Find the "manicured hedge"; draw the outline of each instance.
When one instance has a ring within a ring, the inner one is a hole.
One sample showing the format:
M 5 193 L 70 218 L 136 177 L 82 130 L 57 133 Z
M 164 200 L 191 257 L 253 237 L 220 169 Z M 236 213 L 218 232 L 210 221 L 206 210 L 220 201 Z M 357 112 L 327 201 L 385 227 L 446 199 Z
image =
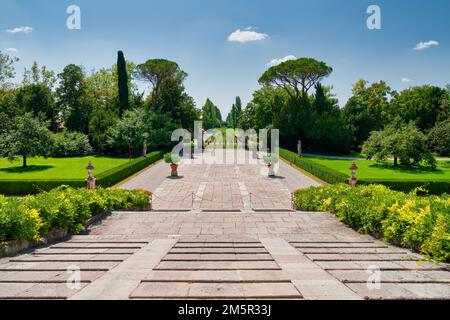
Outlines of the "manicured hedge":
M 49 191 L 61 185 L 65 185 L 77 188 L 85 187 L 86 183 L 85 180 L 78 179 L 80 180 L 0 180 L 0 194 L 9 195 L 19 195 L 36 194 L 43 191 Z M 149 154 L 145 157 L 138 158 L 119 166 L 99 174 L 96 181 L 97 186 L 105 187 L 109 187 L 114 185 L 143 169 L 162 158 L 164 152 L 160 151 L 156 151 Z
M 21 198 L 0 196 L 0 242 L 15 240 L 25 240 L 38 241 L 42 237 L 55 230 L 66 230 L 72 233 L 76 233 L 83 230 L 87 221 L 93 217 L 113 210 L 128 209 L 146 209 L 149 202 L 149 193 L 144 191 L 134 191 L 118 189 L 104 189 L 88 190 L 84 188 L 76 189 L 66 186 L 62 186 L 48 192 L 44 192 L 34 196 L 28 196 Z
M 329 212 L 335 213 L 338 218 L 360 232 L 368 233 L 392 243 L 417 251 L 437 261 L 450 261 L 450 196 L 446 194 L 439 196 L 419 196 L 413 192 L 409 194 L 392 190 L 385 186 L 376 184 L 352 188 L 345 184 L 336 184 L 321 188 L 313 187 L 308 189 L 300 190 L 295 193 L 294 202 L 298 210 Z
M 349 176 L 331 168 L 319 164 L 307 158 L 300 157 L 295 153 L 284 149 L 280 149 L 280 156 L 289 162 L 307 171 L 321 179 L 331 184 L 338 183 L 347 183 Z M 384 185 L 396 191 L 410 192 L 420 187 L 429 194 L 439 195 L 445 193 L 450 194 L 450 183 L 443 181 L 418 181 L 396 180 L 379 180 L 373 179 L 369 180 L 365 179 L 361 179 L 357 182 L 362 185 L 375 184 L 379 184 Z
M 96 182 L 98 186 L 107 187 L 112 186 L 120 182 L 134 174 L 144 169 L 157 161 L 162 159 L 164 152 L 162 151 L 156 151 L 149 154 L 145 157 L 138 158 L 130 162 L 104 172 L 98 175 Z
M 296 153 L 280 148 L 279 153 L 282 158 L 291 163 L 309 172 L 315 176 L 326 182 L 331 183 L 343 183 L 347 182 L 349 177 L 335 170 L 314 162 L 310 159 L 298 156 Z

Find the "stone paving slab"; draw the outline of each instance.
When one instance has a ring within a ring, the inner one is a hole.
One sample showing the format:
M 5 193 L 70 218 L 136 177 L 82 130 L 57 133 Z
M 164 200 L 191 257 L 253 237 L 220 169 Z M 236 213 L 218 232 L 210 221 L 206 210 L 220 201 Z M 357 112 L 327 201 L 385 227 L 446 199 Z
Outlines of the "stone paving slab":
M 287 276 L 281 270 L 220 270 L 198 271 L 178 271 L 174 270 L 168 271 L 162 271 L 154 270 L 142 281 L 170 282 L 174 281 L 207 282 L 237 282 L 241 281 L 246 282 L 290 282 L 290 278 Z
M 279 266 L 273 261 L 256 261 L 258 262 L 250 261 L 163 261 L 154 269 L 159 270 L 280 270 Z
M 131 298 L 145 299 L 146 298 L 157 299 L 169 297 L 175 299 L 206 299 L 210 298 L 219 299 L 248 299 L 259 298 L 263 299 L 276 298 L 293 298 L 302 299 L 301 295 L 291 283 L 235 283 L 196 282 L 192 283 L 188 282 L 144 282 L 132 293 Z

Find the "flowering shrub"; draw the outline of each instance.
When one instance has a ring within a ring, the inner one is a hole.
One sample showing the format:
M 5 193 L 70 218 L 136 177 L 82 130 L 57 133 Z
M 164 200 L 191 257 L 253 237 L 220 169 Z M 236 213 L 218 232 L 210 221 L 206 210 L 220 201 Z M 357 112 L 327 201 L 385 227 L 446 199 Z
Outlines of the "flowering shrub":
M 64 186 L 33 196 L 29 196 L 22 198 L 7 198 L 0 195 L 0 241 L 17 240 L 37 240 L 54 230 L 67 230 L 72 233 L 77 233 L 83 230 L 87 221 L 92 217 L 114 210 L 139 208 L 143 209 L 147 207 L 149 199 L 149 193 L 142 191 L 134 191 L 114 189 L 99 189 L 95 190 L 77 189 Z
M 348 224 L 359 232 L 368 233 L 392 243 L 415 250 L 437 261 L 450 261 L 450 196 L 446 194 L 439 196 L 418 196 L 416 192 L 406 193 L 398 192 L 381 185 L 369 185 L 352 188 L 344 184 L 338 184 L 322 188 L 315 187 L 297 191 L 294 199 L 297 209 L 309 211 L 325 211 L 335 213 L 340 220 Z

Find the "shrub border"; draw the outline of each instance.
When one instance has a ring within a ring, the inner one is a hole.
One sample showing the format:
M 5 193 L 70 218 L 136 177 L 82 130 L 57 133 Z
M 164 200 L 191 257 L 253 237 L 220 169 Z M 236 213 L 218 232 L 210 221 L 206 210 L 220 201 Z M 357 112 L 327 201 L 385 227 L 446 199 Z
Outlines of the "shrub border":
M 76 188 L 83 188 L 86 184 L 85 180 L 80 179 L 64 180 L 39 180 L 0 180 L 0 194 L 9 195 L 22 195 L 35 194 L 41 191 L 49 191 L 62 185 L 65 185 Z M 150 165 L 162 159 L 164 152 L 162 151 L 156 151 L 149 154 L 145 157 L 141 157 L 101 173 L 97 177 L 96 184 L 100 187 L 109 187 L 113 186 L 139 171 L 143 170 Z
M 295 152 L 280 148 L 280 157 L 281 157 L 288 162 L 316 176 L 320 179 L 330 184 L 341 183 L 348 183 L 348 176 L 338 171 L 317 163 L 307 158 L 300 157 Z M 430 194 L 439 195 L 445 193 L 450 194 L 450 183 L 443 181 L 424 181 L 402 180 L 388 180 L 366 179 L 362 179 L 357 181 L 362 185 L 373 184 L 382 184 L 396 191 L 409 192 L 419 187 L 423 188 L 425 190 Z

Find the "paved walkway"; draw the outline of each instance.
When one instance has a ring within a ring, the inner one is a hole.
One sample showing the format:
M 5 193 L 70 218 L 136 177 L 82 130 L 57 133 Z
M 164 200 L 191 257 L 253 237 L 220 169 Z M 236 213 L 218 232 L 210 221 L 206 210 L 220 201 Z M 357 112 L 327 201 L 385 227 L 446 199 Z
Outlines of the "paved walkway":
M 159 164 L 123 185 L 152 188 L 164 194 L 164 190 L 181 193 L 178 210 L 143 212 L 116 212 L 90 229 L 88 235 L 74 236 L 69 240 L 11 258 L 0 259 L 0 299 L 216 299 L 220 298 L 243 299 L 450 299 L 450 269 L 448 265 L 438 265 L 420 261 L 422 257 L 407 250 L 386 244 L 367 235 L 360 235 L 340 222 L 332 214 L 299 212 L 285 210 L 267 211 L 253 210 L 258 202 L 247 202 L 252 191 L 269 197 L 273 191 L 276 195 L 269 198 L 271 202 L 259 204 L 268 207 L 281 203 L 285 207 L 284 197 L 298 185 L 312 183 L 306 177 L 282 164 L 278 179 L 270 180 L 263 176 L 255 174 L 256 167 L 241 165 L 192 165 L 189 171 L 185 165 L 180 171 L 184 178 L 173 180 L 167 178 L 167 165 Z M 201 197 L 211 197 L 224 208 L 230 205 L 226 190 L 231 192 L 231 205 L 240 211 L 206 210 L 208 202 L 196 201 L 194 210 L 183 211 L 181 197 L 193 190 Z M 153 176 L 159 183 L 150 181 Z
M 310 186 L 319 186 L 317 182 L 297 171 L 282 161 L 278 165 L 277 175 L 271 178 L 267 176 L 267 168 L 262 164 L 249 164 L 250 158 L 250 153 L 236 153 L 233 158 L 235 163 L 227 164 L 204 164 L 200 163 L 186 164 L 179 165 L 179 177 L 175 178 L 169 177 L 170 169 L 168 165 L 161 162 L 120 186 L 129 189 L 145 189 L 153 192 L 153 209 L 162 211 L 173 210 L 188 210 L 253 211 L 288 210 L 292 209 L 291 200 L 291 193 L 301 188 L 306 188 Z M 219 157 L 219 152 L 214 155 L 208 152 L 206 161 L 212 162 L 215 157 Z M 226 154 L 228 160 L 234 155 Z

